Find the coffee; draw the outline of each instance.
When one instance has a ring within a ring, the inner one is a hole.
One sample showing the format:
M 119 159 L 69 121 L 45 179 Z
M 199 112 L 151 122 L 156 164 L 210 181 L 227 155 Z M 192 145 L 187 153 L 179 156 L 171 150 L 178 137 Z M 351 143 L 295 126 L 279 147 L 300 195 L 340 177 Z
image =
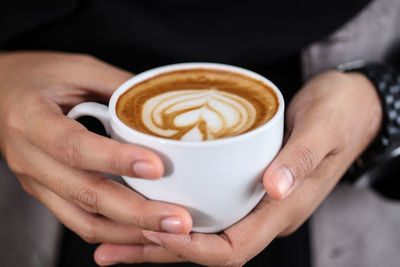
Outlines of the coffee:
M 234 136 L 250 131 L 264 124 L 272 118 L 278 110 L 279 102 L 276 93 L 265 83 L 245 75 L 223 70 L 205 69 L 189 69 L 169 72 L 153 77 L 135 85 L 119 97 L 116 107 L 116 112 L 119 119 L 124 123 L 135 130 L 155 136 L 171 139 L 190 141 L 212 140 Z

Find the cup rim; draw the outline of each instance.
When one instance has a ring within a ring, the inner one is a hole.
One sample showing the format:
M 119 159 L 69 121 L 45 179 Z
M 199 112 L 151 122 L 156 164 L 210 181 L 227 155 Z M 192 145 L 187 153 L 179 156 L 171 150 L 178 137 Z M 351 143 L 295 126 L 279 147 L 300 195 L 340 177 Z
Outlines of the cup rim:
M 162 66 L 151 69 L 138 74 L 127 80 L 116 89 L 109 100 L 109 111 L 112 128 L 114 123 L 120 128 L 127 132 L 147 139 L 150 141 L 166 144 L 185 146 L 197 146 L 220 145 L 235 142 L 239 142 L 244 139 L 247 139 L 264 131 L 279 122 L 280 117 L 283 117 L 284 107 L 285 103 L 282 94 L 276 85 L 268 79 L 258 73 L 236 66 L 218 63 L 198 62 L 191 62 L 187 63 L 180 63 Z M 235 136 L 218 139 L 202 141 L 188 141 L 171 139 L 155 136 L 141 132 L 130 127 L 123 123 L 118 117 L 116 113 L 116 105 L 117 101 L 122 94 L 134 85 L 166 72 L 185 70 L 189 69 L 209 69 L 230 71 L 245 75 L 262 82 L 271 87 L 277 95 L 279 103 L 278 110 L 272 118 L 264 124 L 248 132 L 240 134 Z

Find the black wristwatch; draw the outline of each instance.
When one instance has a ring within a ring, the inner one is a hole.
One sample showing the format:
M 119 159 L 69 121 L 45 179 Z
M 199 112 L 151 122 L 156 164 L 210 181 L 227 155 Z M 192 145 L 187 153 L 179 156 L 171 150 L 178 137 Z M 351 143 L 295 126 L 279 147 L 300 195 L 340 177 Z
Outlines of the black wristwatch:
M 398 199 L 400 199 L 400 116 L 400 74 L 391 66 L 383 64 L 364 64 L 360 61 L 345 65 L 341 65 L 337 68 L 343 72 L 356 72 L 364 74 L 374 85 L 379 96 L 382 105 L 383 115 L 382 127 L 380 132 L 377 137 L 361 156 L 355 162 L 343 178 L 361 185 L 367 185 L 375 188 L 386 196 Z

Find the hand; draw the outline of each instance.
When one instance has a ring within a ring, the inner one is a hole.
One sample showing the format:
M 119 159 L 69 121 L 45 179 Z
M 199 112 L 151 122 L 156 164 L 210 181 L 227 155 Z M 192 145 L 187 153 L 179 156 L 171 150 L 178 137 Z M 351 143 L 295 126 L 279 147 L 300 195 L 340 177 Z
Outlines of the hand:
M 62 114 L 78 103 L 89 100 L 106 101 L 119 85 L 133 75 L 89 56 L 63 53 L 37 52 L 0 53 L 0 149 L 9 166 L 16 174 L 25 190 L 48 207 L 61 222 L 89 243 L 110 242 L 118 244 L 149 243 L 142 235 L 142 229 L 149 229 L 179 233 L 189 233 L 191 228 L 191 219 L 189 213 L 181 207 L 148 200 L 126 187 L 103 176 L 101 172 L 153 179 L 159 178 L 163 172 L 163 163 L 156 154 L 139 146 L 123 144 L 90 132 L 79 123 Z
M 371 83 L 362 74 L 346 74 L 332 71 L 320 75 L 308 82 L 292 101 L 287 111 L 286 140 L 284 147 L 265 172 L 263 182 L 268 194 L 248 216 L 233 226 L 218 234 L 174 234 L 143 230 L 144 235 L 154 243 L 150 245 L 125 245 L 103 244 L 98 247 L 95 253 L 97 264 L 104 265 L 120 262 L 166 262 L 189 261 L 209 266 L 241 266 L 260 252 L 277 236 L 285 236 L 295 231 L 314 211 L 336 184 L 349 166 L 371 141 L 379 130 L 382 114 L 378 97 Z

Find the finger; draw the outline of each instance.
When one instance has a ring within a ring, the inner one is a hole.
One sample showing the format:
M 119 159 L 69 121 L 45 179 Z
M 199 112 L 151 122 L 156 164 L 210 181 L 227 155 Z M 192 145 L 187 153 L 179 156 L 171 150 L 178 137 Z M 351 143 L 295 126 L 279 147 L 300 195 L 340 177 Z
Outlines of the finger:
M 92 92 L 104 95 L 109 96 L 125 81 L 133 76 L 133 74 L 127 71 L 111 65 L 90 55 L 70 53 L 50 52 L 37 52 L 33 53 L 27 52 L 20 52 L 23 62 L 41 62 L 40 68 L 35 71 L 39 72 L 47 69 L 59 69 L 60 61 L 63 65 L 61 78 L 65 79 L 66 84 L 71 85 L 74 87 L 84 89 L 88 92 Z M 22 64 L 24 67 L 26 64 Z
M 133 77 L 132 73 L 107 63 L 89 55 L 77 55 L 81 64 L 74 64 L 74 70 L 72 70 L 76 76 L 78 82 L 80 83 L 76 85 L 81 88 L 84 87 L 84 89 L 109 96 L 124 82 L 129 79 Z M 73 78 L 69 80 L 74 81 Z
M 309 175 L 328 154 L 333 153 L 336 147 L 336 141 L 333 134 L 328 127 L 324 127 L 326 123 L 318 123 L 313 120 L 309 120 L 296 124 L 287 142 L 277 156 L 268 167 L 264 174 L 263 180 L 264 186 L 269 196 L 275 199 L 284 199 Z
M 148 231 L 143 231 L 145 236 L 154 243 L 164 247 L 170 253 L 186 260 L 209 266 L 219 265 L 224 266 L 241 266 L 260 252 L 275 238 L 282 233 L 286 234 L 292 232 L 305 221 L 335 184 L 334 179 L 325 180 L 327 174 L 331 176 L 333 171 L 337 171 L 332 161 L 334 157 L 329 157 L 318 166 L 311 179 L 305 181 L 302 186 L 286 199 L 282 200 L 274 200 L 266 196 L 249 215 L 219 235 L 202 234 L 182 235 L 178 235 Z M 136 262 L 134 256 L 123 259 L 114 255 L 115 262 L 127 262 L 128 258 L 131 262 Z M 149 252 L 146 259 L 140 258 L 141 261 L 151 261 L 152 254 Z M 319 190 L 322 194 L 315 194 L 315 190 Z M 340 175 L 333 175 L 339 177 Z
M 208 266 L 241 266 L 262 251 L 289 223 L 287 219 L 284 215 L 287 211 L 284 201 L 275 201 L 264 198 L 254 210 L 246 217 L 231 227 L 227 229 L 221 234 L 207 234 L 193 233 L 189 235 L 183 234 L 178 235 L 144 230 L 143 235 L 154 243 L 164 248 L 171 254 L 189 261 Z M 150 260 L 152 255 L 149 251 L 146 259 L 141 258 L 141 260 L 146 261 Z M 131 257 L 131 261 L 136 260 Z M 125 260 L 120 257 L 120 261 Z
M 260 252 L 280 233 L 289 226 L 290 222 L 287 215 L 293 213 L 291 209 L 294 203 L 299 203 L 299 199 L 293 197 L 288 199 L 280 201 L 272 200 L 268 198 L 264 198 L 254 210 L 246 217 L 219 235 L 215 234 L 204 234 L 194 233 L 190 235 L 179 235 L 155 232 L 151 231 L 144 231 L 144 236 L 154 243 L 166 249 L 166 251 L 177 258 L 208 266 L 241 266 Z M 108 258 L 112 263 L 121 262 L 149 262 L 160 253 L 164 253 L 158 249 L 154 249 L 147 246 L 146 253 L 141 254 L 136 251 L 137 247 L 125 247 L 129 252 L 120 254 L 102 250 L 102 258 L 103 262 L 107 262 Z
M 204 234 L 194 233 L 189 235 L 187 234 L 168 234 L 164 235 L 164 233 L 144 230 L 143 235 L 155 244 L 165 248 L 168 252 L 176 257 L 199 264 L 210 266 L 218 265 L 225 266 L 233 265 L 240 256 L 233 253 L 234 251 L 229 241 L 225 239 L 221 236 L 216 234 Z
M 291 233 L 296 230 L 317 207 L 337 182 L 333 177 L 341 177 L 342 172 L 347 168 L 343 167 L 338 172 L 336 155 L 325 158 L 312 174 L 312 179 L 307 180 L 289 197 L 283 200 L 276 200 L 265 197 L 249 215 L 231 227 L 225 230 L 218 238 L 213 235 L 205 234 L 179 235 L 149 231 L 143 231 L 145 236 L 154 243 L 166 248 L 169 253 L 183 258 L 186 260 L 209 266 L 219 265 L 224 266 L 241 266 L 262 251 L 273 239 L 282 234 L 286 234 Z M 328 174 L 329 179 L 325 179 Z M 320 193 L 315 194 L 316 190 Z M 222 240 L 226 242 L 219 242 Z
M 108 242 L 118 244 L 150 244 L 151 242 L 143 236 L 142 229 L 133 226 L 121 224 L 102 216 L 89 213 L 77 206 L 63 199 L 37 182 L 32 182 L 32 179 L 24 178 L 24 189 L 45 205 L 57 218 L 61 222 L 68 228 L 79 236 L 88 243 L 93 243 Z
M 34 114 L 36 119 L 28 122 L 29 141 L 37 147 L 61 162 L 69 166 L 87 170 L 93 170 L 134 177 L 154 179 L 161 177 L 164 171 L 163 163 L 157 154 L 143 147 L 130 144 L 123 144 L 111 139 L 96 134 L 89 131 L 83 126 L 74 120 L 70 119 L 59 113 L 55 112 L 52 107 L 43 105 L 39 112 Z
M 190 215 L 184 208 L 171 204 L 155 201 L 150 201 L 127 187 L 105 177 L 99 173 L 83 171 L 66 166 L 42 153 L 41 151 L 33 147 L 27 152 L 27 156 L 34 160 L 29 167 L 31 176 L 37 177 L 38 181 L 46 187 L 68 201 L 74 203 L 88 212 L 101 214 L 117 222 L 142 228 L 143 229 L 156 229 L 160 231 L 164 231 L 178 233 L 189 233 L 193 224 Z
M 145 262 L 160 263 L 173 263 L 186 261 L 183 259 L 172 255 L 164 248 L 154 244 L 150 245 L 125 245 L 105 244 L 101 244 L 96 250 L 94 254 L 94 258 L 97 264 L 101 266 L 106 266 L 115 264 L 120 263 L 141 263 Z
M 12 55 L 13 60 L 7 61 L 10 69 L 19 69 L 21 73 L 28 72 L 34 75 L 43 76 L 43 73 L 49 73 L 49 69 L 53 75 L 44 77 L 49 81 L 63 82 L 72 87 L 84 89 L 86 91 L 109 97 L 122 83 L 134 75 L 127 71 L 111 65 L 90 55 L 72 53 L 52 52 L 48 51 L 22 52 L 14 52 Z

